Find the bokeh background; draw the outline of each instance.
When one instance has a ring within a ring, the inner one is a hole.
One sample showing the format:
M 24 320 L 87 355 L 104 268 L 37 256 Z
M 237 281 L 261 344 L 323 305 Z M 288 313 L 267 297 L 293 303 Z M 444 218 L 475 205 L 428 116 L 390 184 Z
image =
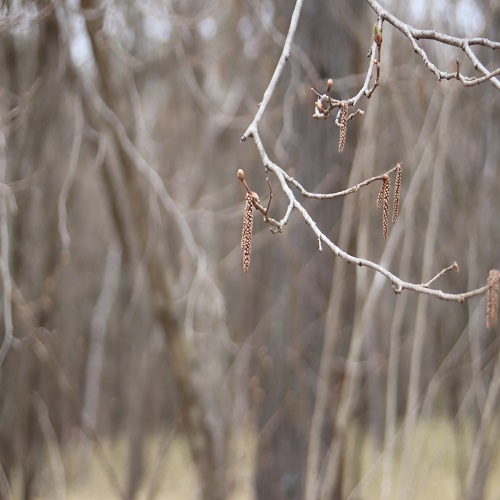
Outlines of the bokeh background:
M 267 201 L 266 174 L 253 142 L 239 140 L 254 115 L 282 50 L 294 3 L 281 0 L 58 0 L 3 0 L 0 4 L 0 220 L 2 285 L 0 371 L 0 497 L 8 499 L 189 499 L 500 499 L 498 394 L 500 389 L 499 330 L 485 330 L 485 298 L 452 304 L 407 292 L 396 296 L 387 280 L 367 269 L 352 267 L 325 249 L 319 253 L 316 238 L 296 213 L 281 234 L 273 234 L 256 213 L 250 271 L 243 274 L 240 241 L 245 193 L 235 174 L 242 167 L 251 188 Z M 333 96 L 342 100 L 356 94 L 364 79 L 376 16 L 363 0 L 305 2 L 289 61 L 260 129 L 270 157 L 311 191 L 330 192 L 343 189 L 403 162 L 402 209 L 387 241 L 382 238 L 382 216 L 375 208 L 378 186 L 372 185 L 349 197 L 330 201 L 302 200 L 323 232 L 346 251 L 379 263 L 406 280 L 421 284 L 455 261 L 461 272 L 450 272 L 434 285 L 454 294 L 485 285 L 489 269 L 500 268 L 500 98 L 489 82 L 466 90 L 456 81 L 438 83 L 401 34 L 385 24 L 380 85 L 370 100 L 361 100 L 365 115 L 350 122 L 343 156 L 337 153 L 338 130 L 331 120 L 315 121 L 313 87 L 323 92 L 327 78 L 334 78 Z M 402 20 L 421 28 L 433 28 L 456 36 L 500 37 L 499 0 L 384 1 L 384 5 Z M 461 52 L 424 40 L 420 43 L 442 70 L 453 71 L 458 57 L 464 74 L 475 74 Z M 271 216 L 280 220 L 288 203 L 274 178 Z M 476 52 L 491 70 L 500 65 L 498 53 L 481 47 Z

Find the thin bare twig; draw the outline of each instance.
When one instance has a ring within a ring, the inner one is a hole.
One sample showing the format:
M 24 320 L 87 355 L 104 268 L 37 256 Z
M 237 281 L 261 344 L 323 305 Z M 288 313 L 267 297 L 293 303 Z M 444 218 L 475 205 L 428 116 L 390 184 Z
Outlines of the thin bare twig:
M 277 227 L 280 233 L 282 229 L 282 224 L 269 216 L 269 211 L 273 195 L 272 188 L 270 183 L 269 178 L 266 179 L 270 190 L 269 200 L 266 208 L 260 203 L 260 199 L 256 193 L 251 190 L 244 176 L 244 172 L 240 169 L 237 174 L 239 179 L 245 187 L 247 193 L 251 196 L 251 200 L 254 207 L 264 215 L 264 220 L 271 225 Z
M 296 179 L 290 176 L 285 172 L 283 172 L 286 180 L 297 188 L 304 197 L 323 200 L 328 199 L 334 199 L 358 192 L 361 188 L 374 182 L 383 180 L 384 176 L 389 174 L 397 170 L 398 166 L 396 165 L 385 173 L 372 177 L 353 186 L 342 191 L 331 193 L 315 193 L 307 191 Z
M 425 287 L 429 287 L 431 284 L 445 275 L 450 271 L 455 269 L 458 273 L 459 269 L 458 265 L 455 261 L 453 264 L 442 270 L 435 276 L 432 279 L 425 283 L 422 283 L 421 286 Z

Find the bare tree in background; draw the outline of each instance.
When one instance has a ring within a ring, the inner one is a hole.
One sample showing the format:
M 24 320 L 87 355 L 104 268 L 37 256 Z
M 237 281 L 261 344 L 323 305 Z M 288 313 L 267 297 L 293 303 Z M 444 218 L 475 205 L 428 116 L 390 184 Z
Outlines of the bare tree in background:
M 456 494 L 465 498 L 489 498 L 496 451 L 499 369 L 496 319 L 498 288 L 499 174 L 498 41 L 499 9 L 495 2 L 471 2 L 464 26 L 464 2 L 442 2 L 427 13 L 397 1 L 384 6 L 372 0 L 310 2 L 197 0 L 132 2 L 11 1 L 1 3 L 0 258 L 3 336 L 0 351 L 0 496 L 7 498 L 64 498 L 70 489 L 89 484 L 94 461 L 104 471 L 109 495 L 118 498 L 183 496 L 163 487 L 183 482 L 183 471 L 195 471 L 189 495 L 215 500 L 241 495 L 242 485 L 256 498 L 404 498 L 427 494 L 421 472 L 430 443 L 420 437 L 426 422 L 444 422 L 456 445 Z M 184 439 L 189 453 L 180 471 L 167 467 L 165 457 Z M 245 275 L 242 270 L 240 240 L 245 195 L 247 200 Z M 109 457 L 107 440 L 123 444 L 127 460 Z M 160 442 L 152 463 L 147 440 Z

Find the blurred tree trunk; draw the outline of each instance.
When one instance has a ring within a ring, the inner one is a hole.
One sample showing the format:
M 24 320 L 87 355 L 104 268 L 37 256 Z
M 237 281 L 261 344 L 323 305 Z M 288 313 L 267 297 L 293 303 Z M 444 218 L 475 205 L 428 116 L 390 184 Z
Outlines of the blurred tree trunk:
M 265 396 L 258 419 L 259 441 L 256 481 L 258 499 L 293 499 L 318 498 L 306 491 L 306 484 L 311 487 L 316 484 L 332 432 L 332 420 L 337 404 L 332 395 L 340 393 L 343 368 L 330 343 L 322 346 L 323 338 L 319 334 L 309 339 L 306 329 L 311 323 L 320 321 L 325 327 L 325 338 L 338 338 L 347 315 L 342 308 L 342 296 L 345 291 L 345 284 L 342 278 L 329 281 L 331 262 L 326 262 L 318 252 L 306 266 L 300 261 L 312 249 L 308 235 L 304 236 L 299 229 L 290 225 L 285 229 L 287 242 L 283 250 L 289 268 L 302 270 L 284 274 L 268 259 L 269 270 L 262 275 L 271 276 L 278 282 L 285 282 L 288 292 L 281 291 L 279 304 L 274 305 L 274 315 L 282 317 L 281 321 L 272 320 L 264 341 L 272 359 L 272 370 L 264 380 L 263 389 Z M 286 161 L 289 171 L 313 191 L 320 184 L 325 191 L 345 188 L 349 175 L 349 164 L 356 146 L 356 127 L 352 127 L 349 150 L 340 158 L 335 144 L 338 139 L 338 129 L 330 123 L 315 122 L 310 118 L 313 101 L 309 88 L 324 89 L 328 77 L 334 79 L 358 70 L 357 66 L 364 61 L 364 46 L 360 49 L 359 43 L 370 43 L 369 34 L 362 42 L 352 33 L 337 9 L 328 9 L 320 2 L 304 2 L 287 75 L 291 75 L 290 81 L 284 79 L 282 91 L 296 98 L 284 107 L 282 129 L 279 133 L 279 146 L 275 150 L 279 161 Z M 341 215 L 337 208 L 325 204 L 322 209 L 311 208 L 318 222 L 327 233 L 338 223 Z M 322 398 L 324 405 L 319 425 L 309 434 L 309 419 L 302 420 L 294 408 L 301 408 L 309 415 L 316 396 Z M 316 315 L 314 297 L 326 297 L 331 287 L 337 299 L 334 314 L 321 315 L 321 321 Z M 284 34 L 287 30 L 293 5 L 279 2 L 274 23 Z M 321 356 L 331 358 L 327 370 L 319 370 L 319 379 L 308 380 L 308 366 L 312 366 L 317 374 Z M 362 2 L 355 1 L 341 7 L 361 18 L 365 9 Z M 309 463 L 308 449 L 313 439 L 318 461 L 314 467 Z M 332 498 L 341 498 L 342 474 L 339 473 Z M 300 54 L 306 54 L 307 61 L 316 71 L 307 73 Z M 297 399 L 297 405 L 286 404 L 293 398 Z M 321 396 L 317 390 L 321 385 L 325 388 Z M 338 98 L 339 92 L 334 83 L 334 94 Z M 334 266 L 345 266 L 336 262 Z
M 57 76 L 61 53 L 57 23 L 53 14 L 40 26 L 36 44 L 17 47 L 10 32 L 5 36 L 4 55 L 7 62 L 9 84 L 13 91 L 22 95 L 38 75 L 42 82 L 39 94 L 32 97 L 35 105 L 25 111 L 29 117 L 12 140 L 9 136 L 7 155 L 11 181 L 20 180 L 33 174 L 44 167 L 43 160 L 47 146 L 42 131 L 46 123 L 50 123 L 57 113 L 57 98 L 61 93 L 61 84 Z M 36 324 L 43 327 L 50 326 L 52 311 L 51 288 L 50 283 L 58 264 L 58 245 L 56 215 L 57 211 L 57 195 L 52 191 L 58 183 L 50 174 L 43 189 L 54 195 L 36 200 L 29 196 L 19 196 L 21 207 L 12 223 L 12 274 L 15 286 L 22 284 L 19 292 L 27 294 L 28 300 L 36 301 L 39 305 L 36 309 Z M 23 397 L 16 396 L 8 403 L 13 406 L 8 413 L 12 418 L 9 439 L 14 439 L 13 448 L 21 465 L 20 497 L 27 500 L 34 496 L 34 484 L 40 471 L 43 444 L 33 397 L 36 392 L 53 394 L 53 389 L 45 386 L 43 376 L 44 370 L 37 356 L 29 348 L 10 353 L 18 362 L 7 363 L 2 369 L 10 370 Z M 36 260 L 25 242 L 36 240 L 32 233 L 33 221 L 36 221 L 37 227 L 45 231 L 46 237 L 36 248 Z M 29 337 L 35 333 L 16 321 L 17 335 Z M 24 51 L 35 50 L 37 57 L 33 58 Z M 39 8 L 43 8 L 45 2 L 40 2 Z
M 162 328 L 167 347 L 169 365 L 175 384 L 181 410 L 181 420 L 197 472 L 203 498 L 217 500 L 225 498 L 225 486 L 222 473 L 218 472 L 213 437 L 206 421 L 200 397 L 192 379 L 190 354 L 186 338 L 182 334 L 181 327 L 173 309 L 168 275 L 176 275 L 168 266 L 168 260 L 161 246 L 160 236 L 150 225 L 149 202 L 149 192 L 128 153 L 124 148 L 116 134 L 116 130 L 111 130 L 114 146 L 117 150 L 121 174 L 124 181 L 128 202 L 132 208 L 132 222 L 141 253 L 146 254 L 145 265 L 150 285 L 155 317 Z M 126 100 L 122 98 L 118 107 L 119 88 L 114 84 L 112 70 L 113 65 L 108 49 L 99 34 L 103 26 L 102 16 L 95 19 L 87 19 L 86 24 L 96 63 L 103 100 L 110 110 L 120 117 L 124 116 L 122 110 Z M 137 473 L 141 466 L 131 464 L 134 479 L 129 485 L 128 498 L 133 498 L 138 485 Z M 81 4 L 84 9 L 99 9 L 101 5 L 100 0 L 82 0 Z M 108 183 L 108 196 L 112 198 L 114 194 Z M 105 163 L 104 168 L 110 168 Z M 140 458 L 138 452 L 135 457 Z

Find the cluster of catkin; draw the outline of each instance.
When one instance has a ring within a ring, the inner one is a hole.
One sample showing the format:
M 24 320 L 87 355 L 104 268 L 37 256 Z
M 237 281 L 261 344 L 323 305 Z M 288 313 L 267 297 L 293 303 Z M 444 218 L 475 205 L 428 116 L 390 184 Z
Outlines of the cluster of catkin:
M 383 205 L 383 235 L 384 239 L 388 239 L 389 223 L 390 201 L 390 195 L 391 181 L 388 174 L 384 174 L 382 178 L 382 184 L 377 197 L 376 205 L 378 210 Z M 395 187 L 394 188 L 392 224 L 396 222 L 399 212 L 401 192 L 402 168 L 401 163 L 398 163 L 396 167 Z

